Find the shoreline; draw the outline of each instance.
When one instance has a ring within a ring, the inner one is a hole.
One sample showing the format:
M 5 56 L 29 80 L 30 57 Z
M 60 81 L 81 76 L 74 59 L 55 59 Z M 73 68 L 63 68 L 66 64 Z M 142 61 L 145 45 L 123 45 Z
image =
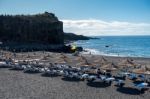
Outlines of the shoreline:
M 141 58 L 150 59 L 150 56 L 146 57 L 142 56 L 134 56 L 130 55 L 132 56 L 125 55 L 121 55 L 116 53 L 114 54 L 109 54 L 102 52 L 98 51 L 95 49 L 91 49 L 85 48 L 87 49 L 83 49 L 84 51 L 80 53 L 87 55 L 88 55 L 92 54 L 90 55 L 101 56 L 112 57 L 116 57 L 129 58 Z

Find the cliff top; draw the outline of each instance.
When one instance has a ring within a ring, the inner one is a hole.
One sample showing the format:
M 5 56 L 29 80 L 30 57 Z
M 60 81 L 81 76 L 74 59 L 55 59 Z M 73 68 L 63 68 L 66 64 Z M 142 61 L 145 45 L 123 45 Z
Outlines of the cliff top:
M 43 12 L 45 13 L 33 14 L 35 15 L 0 15 L 1 17 L 5 17 L 5 18 L 9 17 L 10 19 L 10 16 L 13 18 L 19 18 L 25 20 L 27 20 L 32 21 L 30 20 L 34 21 L 32 20 L 36 21 L 40 21 L 44 22 L 42 21 L 47 22 L 58 22 L 59 20 L 58 19 L 55 15 L 55 14 L 47 12 Z

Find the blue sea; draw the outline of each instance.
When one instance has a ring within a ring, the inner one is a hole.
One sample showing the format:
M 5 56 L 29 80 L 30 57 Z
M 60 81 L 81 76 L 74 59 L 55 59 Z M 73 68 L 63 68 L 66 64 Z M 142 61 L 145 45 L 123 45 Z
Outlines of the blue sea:
M 82 46 L 85 50 L 89 51 L 93 54 L 105 55 L 110 56 L 114 56 L 131 57 L 141 57 L 150 58 L 150 36 L 100 36 L 96 38 L 100 38 L 98 39 L 82 40 L 76 42 L 76 43 L 78 46 Z

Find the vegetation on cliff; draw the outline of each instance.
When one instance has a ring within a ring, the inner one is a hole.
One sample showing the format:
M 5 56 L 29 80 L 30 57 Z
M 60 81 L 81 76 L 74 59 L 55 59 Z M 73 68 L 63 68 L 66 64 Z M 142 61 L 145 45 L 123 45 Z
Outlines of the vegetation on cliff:
M 57 17 L 52 13 L 51 13 L 46 12 L 42 14 L 30 15 L 13 15 L 15 16 L 9 15 L 0 15 L 0 41 L 4 43 L 10 43 L 8 42 L 15 43 L 33 43 L 56 44 L 63 44 L 64 42 L 63 24 L 61 21 L 59 21 Z

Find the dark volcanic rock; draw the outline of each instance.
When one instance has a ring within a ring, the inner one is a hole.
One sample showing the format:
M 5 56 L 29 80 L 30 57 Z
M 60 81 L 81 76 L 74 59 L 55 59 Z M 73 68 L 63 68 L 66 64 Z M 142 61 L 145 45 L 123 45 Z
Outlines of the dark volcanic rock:
M 64 40 L 67 40 L 65 41 L 69 40 L 73 41 L 80 40 L 88 40 L 92 38 L 89 37 L 81 35 L 77 35 L 73 33 L 64 33 Z
M 42 14 L 30 15 L 14 15 L 16 16 L 4 15 L 6 16 L 2 15 L 0 17 L 0 41 L 4 43 L 32 43 L 57 44 L 63 44 L 64 42 L 64 40 L 63 35 L 64 37 L 63 28 L 63 23 L 60 21 L 58 19 L 55 15 L 51 13 L 46 12 Z
M 42 14 L 28 15 L 0 15 L 0 48 L 7 50 L 18 52 L 23 51 L 38 51 L 42 50 L 60 52 L 72 52 L 70 47 L 64 45 L 64 40 L 72 41 L 77 40 L 88 40 L 91 38 L 84 36 L 80 35 L 76 35 L 72 33 L 64 33 L 63 30 L 63 22 L 59 21 L 57 17 L 52 13 L 51 13 L 46 12 Z M 83 50 L 81 49 L 83 48 L 79 48 L 79 51 Z

